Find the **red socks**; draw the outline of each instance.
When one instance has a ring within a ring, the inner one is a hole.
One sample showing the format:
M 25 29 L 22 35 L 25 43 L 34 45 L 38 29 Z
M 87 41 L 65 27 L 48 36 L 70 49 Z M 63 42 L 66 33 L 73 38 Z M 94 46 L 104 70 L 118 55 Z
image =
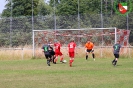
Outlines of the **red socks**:
M 69 60 L 69 64 L 71 68 L 72 66 L 72 64 L 74 60 Z
M 63 61 L 63 58 L 61 58 L 60 61 Z

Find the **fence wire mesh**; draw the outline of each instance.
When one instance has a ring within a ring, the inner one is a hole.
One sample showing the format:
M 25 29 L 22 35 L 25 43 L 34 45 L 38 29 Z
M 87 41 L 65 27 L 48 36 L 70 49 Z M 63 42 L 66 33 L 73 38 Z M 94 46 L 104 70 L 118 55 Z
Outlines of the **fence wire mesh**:
M 56 16 L 56 25 L 55 22 L 55 17 L 54 15 L 40 16 L 34 16 L 33 18 L 33 22 L 32 21 L 32 17 L 19 17 L 1 18 L 0 21 L 0 47 L 5 48 L 13 47 L 14 48 L 23 47 L 23 48 L 28 46 L 28 48 L 32 48 L 32 31 L 35 30 L 42 30 L 53 29 L 51 30 L 60 29 L 79 29 L 79 27 L 82 28 L 101 28 L 102 25 L 102 23 L 104 28 L 112 27 L 116 27 L 120 29 L 126 29 L 131 31 L 130 34 L 129 39 L 129 43 L 132 47 L 133 43 L 133 21 L 132 23 L 133 17 L 132 19 L 133 13 L 131 13 L 127 16 L 121 16 L 117 14 L 113 15 L 106 15 L 108 14 L 102 16 L 103 22 L 101 19 L 101 14 L 80 14 L 80 21 L 78 19 L 78 15 L 64 16 Z M 114 41 L 113 39 L 109 38 L 107 37 L 109 36 L 105 36 L 106 39 Z M 99 38 L 92 37 L 96 40 L 99 40 Z M 77 39 L 79 39 L 78 41 L 81 39 L 79 38 Z M 32 22 L 33 23 L 33 27 L 32 24 Z M 79 25 L 80 22 L 80 26 Z M 83 41 L 82 39 L 81 41 Z M 66 42 L 65 40 L 64 42 Z M 61 40 L 61 37 L 60 38 Z

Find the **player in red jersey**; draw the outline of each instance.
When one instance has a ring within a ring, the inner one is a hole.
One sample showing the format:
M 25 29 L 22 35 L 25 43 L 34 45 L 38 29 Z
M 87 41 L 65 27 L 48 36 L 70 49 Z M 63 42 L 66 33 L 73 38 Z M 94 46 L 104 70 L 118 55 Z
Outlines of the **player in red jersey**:
M 72 39 L 68 45 L 68 51 L 70 59 L 69 62 L 70 67 L 72 67 L 72 64 L 74 60 L 75 54 L 76 42 L 75 44 L 74 39 Z
M 58 40 L 55 44 L 54 42 L 55 52 L 55 56 L 56 56 L 54 60 L 55 65 L 58 59 L 58 56 L 60 56 L 60 62 L 63 62 L 63 55 L 61 51 L 60 52 L 61 46 L 61 45 L 59 41 Z

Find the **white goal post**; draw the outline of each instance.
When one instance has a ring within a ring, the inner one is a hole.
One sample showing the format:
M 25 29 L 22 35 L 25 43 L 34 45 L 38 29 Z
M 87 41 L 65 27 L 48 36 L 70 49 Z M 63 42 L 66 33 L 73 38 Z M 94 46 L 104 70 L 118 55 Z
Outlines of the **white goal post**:
M 94 42 L 98 44 L 96 45 L 98 45 L 102 48 L 103 46 L 107 46 L 103 44 L 103 40 L 106 44 L 106 40 L 105 42 L 104 39 L 108 40 L 110 42 L 108 39 L 105 39 L 108 38 L 109 38 L 113 44 L 117 42 L 117 33 L 118 35 L 117 31 L 118 31 L 116 27 L 111 27 L 109 28 L 90 28 L 74 29 L 59 29 L 53 30 L 55 29 L 51 30 L 53 29 L 39 30 L 33 30 L 33 37 L 32 35 L 33 39 L 32 37 L 33 41 L 33 57 L 35 57 L 35 49 L 37 49 L 39 45 L 40 47 L 42 44 L 42 43 L 54 41 L 56 39 L 60 41 L 61 40 L 64 45 L 71 39 L 69 38 L 73 38 L 71 37 L 75 38 L 75 40 L 79 42 L 77 43 L 81 46 L 83 41 L 84 44 L 86 41 L 86 39 L 91 38 L 91 39 L 96 41 Z M 101 55 L 102 57 L 102 52 Z M 107 37 L 105 38 L 103 37 Z M 97 43 L 98 42 L 100 43 Z

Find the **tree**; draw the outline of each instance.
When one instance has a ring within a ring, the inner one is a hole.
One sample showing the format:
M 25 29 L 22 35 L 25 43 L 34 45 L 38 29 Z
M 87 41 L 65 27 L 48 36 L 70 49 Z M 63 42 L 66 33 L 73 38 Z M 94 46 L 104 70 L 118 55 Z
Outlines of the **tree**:
M 101 12 L 101 0 L 55 0 L 55 2 L 54 4 L 54 0 L 50 0 L 50 6 L 54 7 L 55 5 L 56 10 L 56 14 L 59 15 L 74 15 L 78 14 L 78 5 L 79 7 L 79 13 L 82 14 L 86 13 L 93 14 L 100 14 Z M 110 11 L 112 8 L 111 1 L 103 0 L 102 2 L 103 8 L 102 6 L 103 10 L 102 8 L 103 13 L 111 13 Z
M 12 6 L 11 4 L 11 0 L 7 0 L 8 3 L 7 3 L 5 7 L 7 8 L 3 11 L 2 16 L 9 17 L 11 16 L 11 12 L 12 10 L 12 15 L 13 17 L 24 16 L 31 16 L 32 12 L 32 0 L 12 0 Z M 50 14 L 51 10 L 50 6 L 49 6 L 42 0 L 33 0 L 33 12 L 34 16 L 37 15 L 41 15 L 39 14 L 44 15 Z
M 50 6 L 46 3 L 44 3 L 44 0 L 40 0 L 39 4 L 38 5 L 38 15 L 43 15 L 44 16 L 50 14 L 51 14 L 52 10 L 52 7 Z

